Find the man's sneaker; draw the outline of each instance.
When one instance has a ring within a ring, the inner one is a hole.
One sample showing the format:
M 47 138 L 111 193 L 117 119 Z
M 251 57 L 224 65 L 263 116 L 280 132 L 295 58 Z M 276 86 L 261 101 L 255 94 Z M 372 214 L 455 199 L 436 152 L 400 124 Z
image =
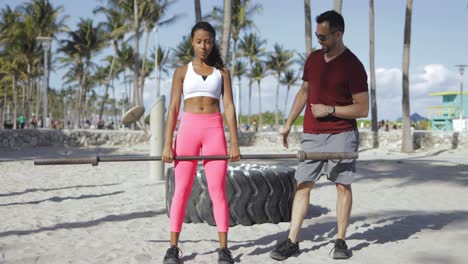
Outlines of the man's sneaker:
M 288 237 L 288 239 L 277 245 L 275 249 L 270 253 L 270 257 L 273 259 L 282 261 L 292 256 L 297 256 L 300 254 L 299 247 L 299 242 L 295 243 L 293 243 Z
M 347 259 L 351 257 L 351 251 L 349 250 L 348 249 L 346 242 L 342 239 L 337 239 L 335 242 L 334 248 L 333 247 L 332 252 L 334 249 L 333 257 L 333 259 Z
M 230 264 L 234 263 L 234 260 L 232 259 L 232 255 L 229 249 L 227 248 L 223 248 L 218 251 L 218 264 Z
M 164 259 L 163 264 L 178 264 L 182 263 L 179 258 L 179 254 L 180 250 L 177 246 L 171 246 L 167 251 L 165 256 Z

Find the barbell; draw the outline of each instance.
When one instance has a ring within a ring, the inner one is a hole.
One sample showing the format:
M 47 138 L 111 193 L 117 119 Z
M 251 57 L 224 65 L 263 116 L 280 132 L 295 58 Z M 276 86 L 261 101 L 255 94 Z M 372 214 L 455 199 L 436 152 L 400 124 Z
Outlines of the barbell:
M 50 159 L 40 159 L 34 161 L 34 165 L 66 165 L 89 164 L 93 166 L 98 166 L 100 162 L 113 162 L 156 161 L 161 161 L 161 156 L 130 155 L 98 155 L 91 157 L 73 157 Z M 298 161 L 313 160 L 329 160 L 354 159 L 358 158 L 358 152 L 308 152 L 300 151 L 296 154 L 253 154 L 241 155 L 240 158 L 244 160 L 247 159 L 265 159 L 269 160 L 282 159 L 297 159 Z M 215 155 L 211 156 L 175 156 L 174 160 L 184 161 L 193 160 L 228 160 L 230 157 L 226 155 Z

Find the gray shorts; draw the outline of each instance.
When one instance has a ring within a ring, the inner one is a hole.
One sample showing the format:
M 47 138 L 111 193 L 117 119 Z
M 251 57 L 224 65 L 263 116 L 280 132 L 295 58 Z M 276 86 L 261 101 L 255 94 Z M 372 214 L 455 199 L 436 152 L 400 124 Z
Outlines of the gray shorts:
M 299 163 L 296 172 L 295 177 L 298 183 L 311 181 L 315 182 L 319 180 L 322 175 L 326 175 L 327 179 L 333 182 L 348 185 L 352 183 L 355 177 L 356 171 L 355 164 L 355 160 L 346 160 L 328 160 L 322 161 L 312 160 L 308 160 Z M 301 137 L 301 149 L 306 152 L 357 152 L 359 145 L 359 133 L 357 129 L 336 134 L 315 134 L 303 133 Z

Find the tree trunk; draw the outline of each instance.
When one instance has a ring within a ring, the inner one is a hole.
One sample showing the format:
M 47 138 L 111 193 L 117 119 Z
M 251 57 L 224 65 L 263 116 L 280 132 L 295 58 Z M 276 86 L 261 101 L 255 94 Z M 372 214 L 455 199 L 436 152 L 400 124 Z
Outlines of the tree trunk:
M 29 124 L 28 119 L 31 118 L 31 115 L 33 111 L 33 97 L 32 95 L 33 91 L 31 73 L 31 67 L 30 63 L 28 63 L 27 68 L 27 96 L 26 101 L 27 99 L 27 105 L 25 111 L 26 114 L 25 115 L 27 122 L 26 121 L 26 126 L 29 127 Z
M 140 82 L 141 86 L 140 102 L 144 102 L 143 96 L 144 92 L 145 74 L 147 67 L 147 54 L 149 39 L 150 31 L 146 31 L 147 34 L 145 38 L 145 45 L 143 58 L 142 67 L 140 74 L 140 78 L 141 78 Z
M 223 60 L 227 65 L 227 59 L 229 48 L 229 44 L 231 32 L 232 7 L 232 1 L 230 0 L 224 0 L 224 11 L 222 29 L 221 55 Z M 228 68 L 227 66 L 226 64 L 226 68 Z
M 342 0 L 334 0 L 334 10 L 337 12 L 341 14 L 342 12 Z
M 195 0 L 194 3 L 195 7 L 195 11 L 196 23 L 197 23 L 202 21 L 201 8 L 200 0 Z
M 115 54 L 112 59 L 110 70 L 105 84 L 106 85 L 105 90 L 104 96 L 100 109 L 99 115 L 99 119 L 98 121 L 102 120 L 103 112 L 104 112 L 104 108 L 108 98 L 109 98 L 108 94 L 109 86 L 111 81 L 113 70 L 114 65 L 116 57 Z
M 155 75 L 156 97 L 157 99 L 160 95 L 160 81 L 161 71 L 158 59 L 159 53 L 159 27 L 158 23 L 156 23 L 155 28 L 155 63 L 154 67 Z
M 247 124 L 251 125 L 250 124 L 251 114 L 251 107 L 252 91 L 252 81 L 250 76 L 249 81 L 249 100 L 248 111 Z
M 310 4 L 310 0 L 304 0 L 305 22 L 305 30 L 306 50 L 306 54 L 307 56 L 311 53 L 312 49 L 312 34 L 311 17 Z
M 263 128 L 262 115 L 261 98 L 261 89 L 260 82 L 262 81 L 258 80 L 257 82 L 258 86 L 259 105 L 259 130 Z
M 37 78 L 35 82 L 36 94 L 36 103 L 35 112 L 36 116 L 38 119 L 39 121 L 39 109 L 41 101 L 41 95 L 38 83 L 39 80 L 39 82 L 41 81 L 40 78 Z
M 234 39 L 233 42 L 233 50 L 231 60 L 231 68 L 230 72 L 231 76 L 231 80 L 233 79 L 235 64 L 236 60 L 237 44 L 237 39 Z
M 412 0 L 407 0 L 405 20 L 404 41 L 403 53 L 402 80 L 402 111 L 403 115 L 402 122 L 402 142 L 401 151 L 407 153 L 413 151 L 413 143 L 411 130 L 410 115 L 410 104 L 409 81 L 409 75 L 410 53 L 411 31 Z
M 371 109 L 371 129 L 373 133 L 373 148 L 379 148 L 378 131 L 378 118 L 377 113 L 376 90 L 375 66 L 375 45 L 374 14 L 374 0 L 369 0 L 369 15 L 370 37 L 369 55 L 370 63 L 370 77 Z
M 13 121 L 14 129 L 18 128 L 17 127 L 17 92 L 16 81 L 16 77 L 14 73 L 12 76 L 12 80 L 13 98 Z
M 288 97 L 289 97 L 290 85 L 288 85 L 287 90 L 285 101 L 284 112 L 284 117 L 287 117 L 287 111 L 286 113 L 287 109 Z
M 139 21 L 138 10 L 139 12 L 138 4 L 138 0 L 134 0 L 134 28 L 135 40 L 134 55 L 133 53 L 134 59 L 134 63 L 133 90 L 133 95 L 132 106 L 141 105 L 139 101 L 140 96 L 139 95 L 139 80 L 138 76 L 139 70 Z
M 279 110 L 279 97 L 280 79 L 280 72 L 278 72 L 277 75 L 278 79 L 276 93 L 275 111 L 275 130 L 278 130 L 279 126 L 279 118 L 278 114 Z
M 7 87 L 5 87 L 4 99 L 3 103 L 2 116 L 2 123 L 1 123 L 3 126 L 5 119 L 6 115 L 7 103 Z
M 241 78 L 239 75 L 238 80 L 238 86 L 239 92 L 238 90 L 239 95 L 237 105 L 238 103 L 237 107 L 239 115 L 238 118 L 239 122 L 238 126 L 239 128 L 242 123 L 242 106 L 241 101 L 242 95 L 241 82 Z

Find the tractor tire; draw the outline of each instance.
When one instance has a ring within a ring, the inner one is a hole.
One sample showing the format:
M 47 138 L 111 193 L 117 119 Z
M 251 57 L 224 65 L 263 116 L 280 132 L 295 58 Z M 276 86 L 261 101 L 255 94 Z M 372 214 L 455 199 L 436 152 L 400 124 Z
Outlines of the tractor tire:
M 227 175 L 226 188 L 226 193 L 229 205 L 229 226 L 239 225 L 250 226 L 255 224 L 287 222 L 290 221 L 291 215 L 292 204 L 296 187 L 296 182 L 294 177 L 295 171 L 293 168 L 282 166 L 261 166 L 259 165 L 251 166 L 242 165 L 237 167 L 229 167 Z M 203 166 L 198 166 L 191 194 L 186 208 L 185 223 L 200 223 L 204 222 L 212 226 L 216 226 L 212 210 L 212 203 L 209 195 L 205 173 Z M 169 216 L 175 186 L 174 177 L 174 168 L 168 168 L 166 172 L 166 208 Z

